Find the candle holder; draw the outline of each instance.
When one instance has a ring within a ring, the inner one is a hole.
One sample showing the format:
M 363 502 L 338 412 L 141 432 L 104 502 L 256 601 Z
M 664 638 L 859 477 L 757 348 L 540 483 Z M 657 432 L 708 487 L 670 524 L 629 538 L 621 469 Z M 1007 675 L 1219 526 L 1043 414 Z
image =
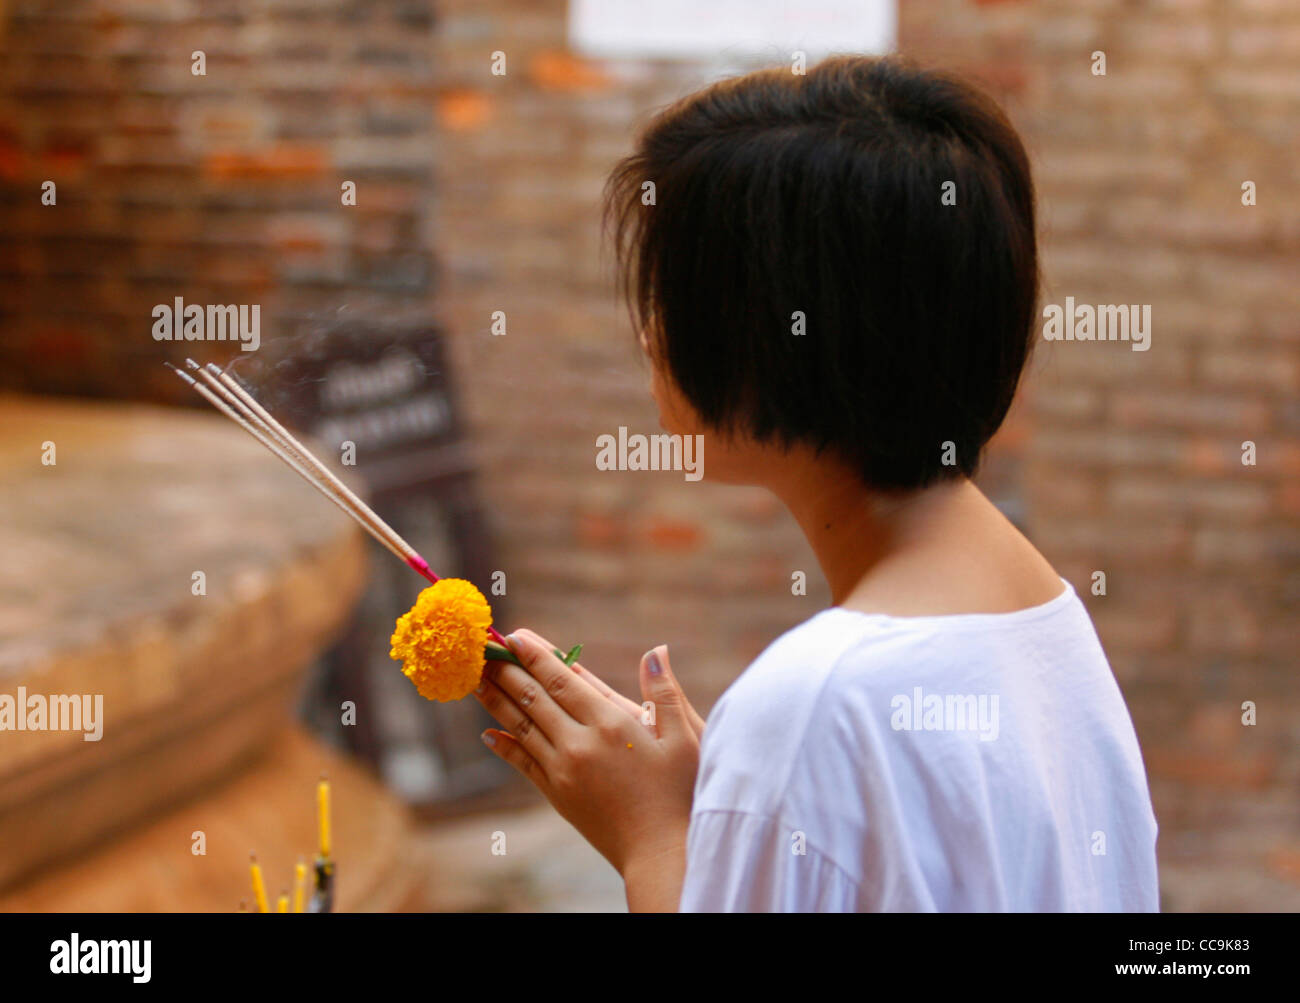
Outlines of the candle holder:
M 333 898 L 335 867 L 334 861 L 330 858 L 318 856 L 314 860 L 315 887 L 307 912 L 312 913 L 328 913 L 333 911 Z

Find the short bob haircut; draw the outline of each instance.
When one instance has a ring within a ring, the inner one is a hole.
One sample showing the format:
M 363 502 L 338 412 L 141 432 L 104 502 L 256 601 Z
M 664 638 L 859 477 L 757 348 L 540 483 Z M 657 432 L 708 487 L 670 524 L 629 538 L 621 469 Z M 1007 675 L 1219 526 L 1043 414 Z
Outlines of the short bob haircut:
M 993 100 L 958 78 L 918 68 L 902 58 L 843 57 L 825 59 L 802 75 L 774 68 L 719 82 L 661 111 L 642 132 L 634 152 L 615 167 L 605 189 L 605 214 L 619 264 L 620 284 L 649 348 L 709 429 L 790 445 L 802 442 L 846 460 L 868 486 L 889 491 L 913 489 L 976 471 L 983 448 L 1007 414 L 1032 345 L 1038 285 L 1033 185 L 1028 158 L 1016 131 Z

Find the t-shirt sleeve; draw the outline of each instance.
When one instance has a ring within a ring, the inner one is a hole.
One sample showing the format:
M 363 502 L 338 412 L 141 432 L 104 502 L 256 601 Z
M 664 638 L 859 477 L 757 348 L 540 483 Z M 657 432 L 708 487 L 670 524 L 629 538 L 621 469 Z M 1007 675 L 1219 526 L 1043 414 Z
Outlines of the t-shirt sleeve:
M 802 834 L 782 825 L 777 819 L 768 816 L 721 810 L 702 810 L 692 814 L 688 835 L 687 869 L 679 907 L 680 912 L 852 912 L 858 909 L 858 884 L 828 858 L 806 844 Z

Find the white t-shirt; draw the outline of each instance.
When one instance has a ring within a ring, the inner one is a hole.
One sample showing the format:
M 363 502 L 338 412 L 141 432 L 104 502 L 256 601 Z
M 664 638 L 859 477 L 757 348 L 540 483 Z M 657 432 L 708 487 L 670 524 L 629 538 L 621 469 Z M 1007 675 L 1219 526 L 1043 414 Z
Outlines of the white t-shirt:
M 1064 593 L 1043 605 L 1006 614 L 894 617 L 830 607 L 780 637 L 731 685 L 708 716 L 688 836 L 687 870 L 679 908 L 684 911 L 1158 911 L 1155 821 L 1139 746 L 1126 706 L 1083 605 L 1068 582 Z

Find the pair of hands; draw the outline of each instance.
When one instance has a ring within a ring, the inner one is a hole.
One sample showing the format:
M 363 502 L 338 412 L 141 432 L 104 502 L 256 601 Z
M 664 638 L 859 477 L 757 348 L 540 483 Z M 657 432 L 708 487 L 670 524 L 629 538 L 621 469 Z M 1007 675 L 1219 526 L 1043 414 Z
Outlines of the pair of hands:
M 689 704 L 672 673 L 665 645 L 643 655 L 639 681 L 645 704 L 639 704 L 618 693 L 581 665 L 568 666 L 553 654 L 553 645 L 532 631 L 520 629 L 505 639 L 523 667 L 504 662 L 488 662 L 476 697 L 505 730 L 487 729 L 482 738 L 491 749 L 534 783 L 544 796 L 624 876 L 631 910 L 676 910 L 685 868 L 685 845 L 704 722 Z

